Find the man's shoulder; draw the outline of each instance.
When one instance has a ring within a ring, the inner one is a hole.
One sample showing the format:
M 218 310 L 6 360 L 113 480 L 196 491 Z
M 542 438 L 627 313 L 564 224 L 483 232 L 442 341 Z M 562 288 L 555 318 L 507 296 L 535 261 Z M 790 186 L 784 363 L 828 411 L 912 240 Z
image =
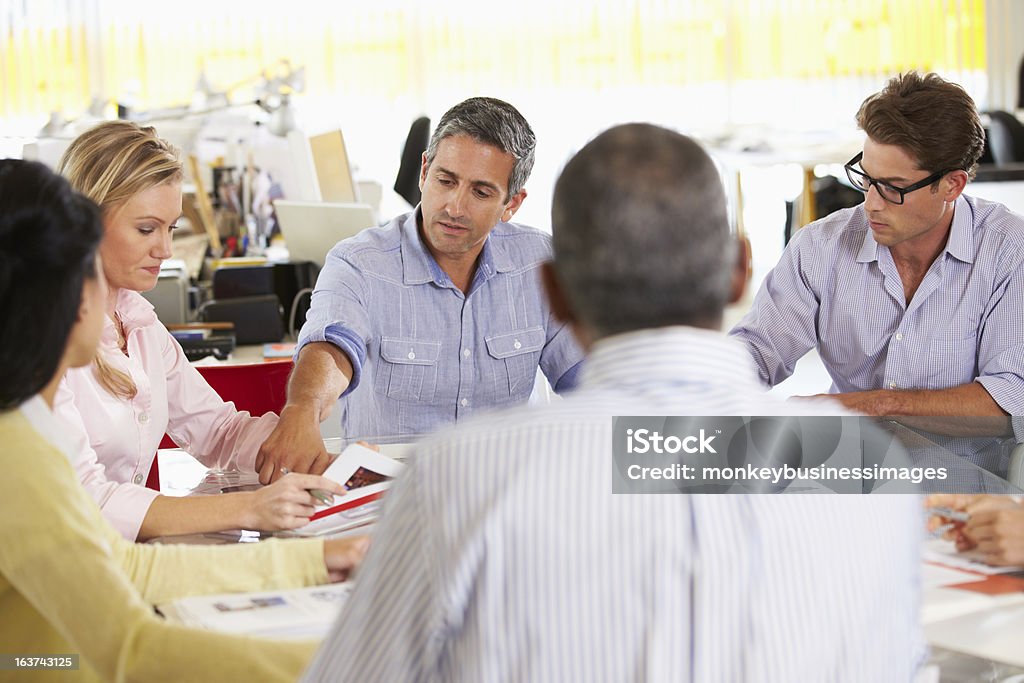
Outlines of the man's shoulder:
M 492 461 L 489 456 L 500 450 L 503 455 L 513 455 L 518 451 L 528 457 L 545 457 L 565 435 L 585 433 L 594 435 L 603 429 L 610 429 L 611 421 L 607 418 L 614 413 L 614 401 L 601 402 L 590 395 L 584 400 L 572 395 L 549 405 L 537 406 L 519 406 L 486 413 L 442 429 L 423 440 L 416 448 L 417 458 L 423 456 L 422 464 L 428 468 L 461 472 L 466 461 L 479 461 L 496 477 L 510 465 L 509 461 L 500 459 Z M 535 443 L 535 448 L 520 448 L 527 443 Z
M 400 260 L 400 252 L 402 236 L 402 227 L 406 214 L 395 219 L 382 226 L 372 226 L 365 229 L 353 236 L 340 241 L 330 250 L 329 255 L 359 265 L 384 261 Z
M 1024 251 L 1024 217 L 1001 203 L 971 196 L 964 195 L 965 200 L 971 208 L 975 230 L 982 230 L 987 234 L 1002 240 L 1006 245 L 1015 248 L 1019 251 Z
M 489 236 L 493 249 L 499 250 L 518 266 L 530 266 L 550 260 L 552 255 L 552 240 L 551 235 L 543 231 L 523 224 L 498 222 L 492 230 Z
M 427 453 L 444 453 L 458 457 L 474 457 L 485 450 L 482 445 L 535 443 L 539 440 L 564 438 L 567 449 L 580 434 L 599 435 L 603 432 L 610 438 L 613 417 L 647 415 L 660 416 L 694 416 L 693 403 L 687 396 L 675 403 L 666 403 L 662 394 L 655 393 L 633 400 L 610 388 L 579 390 L 549 405 L 515 407 L 479 416 L 441 430 L 424 440 L 418 450 Z M 788 401 L 766 393 L 743 392 L 724 389 L 704 395 L 708 400 L 700 415 L 718 416 L 815 417 L 859 417 L 836 402 L 827 399 Z
M 803 227 L 793 235 L 792 243 L 809 245 L 821 248 L 835 247 L 850 244 L 859 247 L 868 229 L 868 224 L 864 214 L 863 205 L 838 210 Z

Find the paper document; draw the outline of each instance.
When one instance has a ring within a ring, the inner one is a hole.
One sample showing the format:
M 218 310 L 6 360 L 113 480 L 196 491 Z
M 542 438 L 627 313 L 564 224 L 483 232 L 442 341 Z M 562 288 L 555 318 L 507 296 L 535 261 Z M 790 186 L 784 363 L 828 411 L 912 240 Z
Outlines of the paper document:
M 950 568 L 987 575 L 1017 572 L 1024 571 L 1024 567 L 1017 566 L 1003 567 L 989 565 L 981 561 L 979 554 L 968 551 L 963 553 L 957 552 L 955 546 L 952 542 L 941 539 L 931 539 L 925 543 L 923 554 L 923 561 L 930 563 L 939 564 Z
M 952 543 L 941 539 L 931 539 L 924 544 L 921 581 L 924 594 L 921 611 L 922 624 L 930 624 L 976 612 L 989 610 L 1000 606 L 1024 601 L 1024 581 L 1011 575 L 1012 572 L 1019 571 L 1019 567 L 993 567 L 971 558 L 969 554 L 957 553 Z
M 287 590 L 195 596 L 177 600 L 171 603 L 158 605 L 158 609 L 169 619 L 189 626 L 242 635 L 300 639 L 323 638 L 331 626 L 349 594 L 351 582 Z
M 374 522 L 378 516 L 382 496 L 390 488 L 393 478 L 399 475 L 404 468 L 402 463 L 359 444 L 353 444 L 344 449 L 322 475 L 341 484 L 349 492 L 344 495 L 335 495 L 332 505 L 317 510 L 308 524 L 289 533 L 301 536 L 317 536 L 335 533 Z

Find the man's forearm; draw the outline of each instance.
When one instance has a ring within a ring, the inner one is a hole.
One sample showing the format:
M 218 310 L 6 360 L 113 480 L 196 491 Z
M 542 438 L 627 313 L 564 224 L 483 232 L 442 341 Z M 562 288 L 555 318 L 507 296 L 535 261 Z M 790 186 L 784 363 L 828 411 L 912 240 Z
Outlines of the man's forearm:
M 900 422 L 909 426 L 948 436 L 1008 436 L 1013 434 L 1010 418 L 982 385 L 976 382 L 945 389 L 927 390 L 880 390 L 844 393 L 829 396 L 852 410 L 874 416 L 900 417 Z
M 319 427 L 320 423 L 327 418 L 338 398 L 348 386 L 354 371 L 348 357 L 340 350 L 327 342 L 315 342 L 302 347 L 289 382 L 287 401 L 280 414 L 280 419 L 274 430 L 261 446 L 255 460 L 254 466 L 262 484 L 272 483 L 289 472 L 321 474 L 331 462 L 322 442 Z
M 315 342 L 302 347 L 288 386 L 286 409 L 315 412 L 319 422 L 326 419 L 338 398 L 349 385 L 353 372 L 352 365 L 345 353 L 329 342 Z

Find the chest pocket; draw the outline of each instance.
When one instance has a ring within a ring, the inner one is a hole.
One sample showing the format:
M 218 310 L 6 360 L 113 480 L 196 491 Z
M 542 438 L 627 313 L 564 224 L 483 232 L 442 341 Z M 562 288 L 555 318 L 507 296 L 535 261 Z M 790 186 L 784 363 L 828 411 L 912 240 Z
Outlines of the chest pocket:
M 380 359 L 374 384 L 377 392 L 398 400 L 427 402 L 433 400 L 437 378 L 437 365 L 441 346 L 441 342 L 395 338 L 381 337 Z
M 978 376 L 978 347 L 977 330 L 967 326 L 956 326 L 931 339 L 929 345 L 929 356 L 928 389 L 943 389 L 971 382 Z
M 496 372 L 496 394 L 526 399 L 532 390 L 541 352 L 545 341 L 545 332 L 542 327 L 537 326 L 484 338 L 490 356 L 504 364 L 504 374 Z

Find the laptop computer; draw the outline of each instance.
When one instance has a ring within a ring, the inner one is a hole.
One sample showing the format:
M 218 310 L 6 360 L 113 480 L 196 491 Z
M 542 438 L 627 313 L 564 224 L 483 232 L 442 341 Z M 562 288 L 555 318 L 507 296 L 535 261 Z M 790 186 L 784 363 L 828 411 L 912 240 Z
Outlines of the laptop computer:
M 339 241 L 355 235 L 364 229 L 377 226 L 373 209 L 369 205 L 361 204 L 301 201 L 280 199 L 274 201 L 278 224 L 292 261 L 310 261 L 322 268 L 328 251 Z

